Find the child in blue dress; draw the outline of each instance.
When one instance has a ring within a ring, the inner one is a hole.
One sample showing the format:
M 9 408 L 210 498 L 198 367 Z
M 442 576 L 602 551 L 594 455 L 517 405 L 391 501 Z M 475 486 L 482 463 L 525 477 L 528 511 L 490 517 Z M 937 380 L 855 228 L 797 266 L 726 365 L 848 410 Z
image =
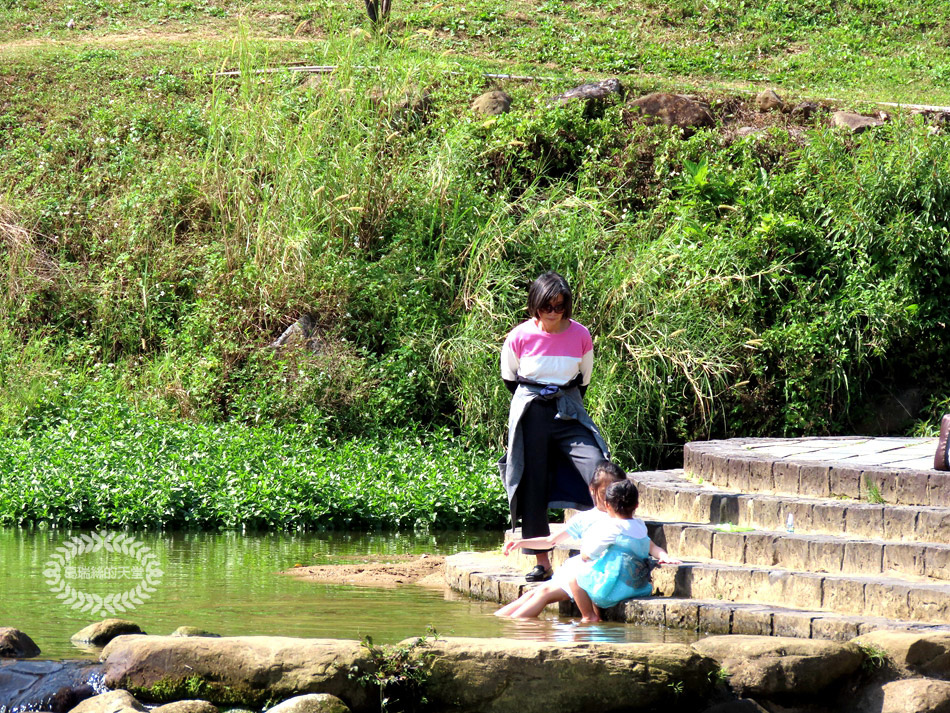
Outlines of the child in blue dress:
M 598 551 L 598 543 L 609 539 L 608 548 L 617 539 L 615 522 L 629 522 L 638 524 L 621 528 L 624 532 L 645 538 L 645 551 L 640 561 L 645 569 L 647 554 L 656 557 L 660 563 L 678 564 L 679 560 L 670 557 L 667 552 L 649 540 L 645 526 L 641 520 L 624 520 L 611 513 L 606 494 L 618 485 L 625 486 L 618 492 L 626 495 L 616 502 L 621 509 L 628 507 L 631 494 L 634 502 L 630 515 L 638 504 L 638 494 L 635 485 L 626 479 L 625 473 L 615 464 L 605 461 L 598 466 L 591 490 L 596 509 L 579 514 L 569 522 L 567 527 L 555 536 L 508 541 L 503 549 L 506 555 L 514 548 L 548 548 L 569 537 L 580 539 L 582 550 Z M 496 616 L 515 618 L 532 618 L 538 616 L 547 604 L 573 598 L 581 612 L 583 622 L 601 621 L 588 595 L 582 590 L 576 591 L 577 579 L 585 572 L 595 566 L 588 552 L 588 561 L 581 554 L 570 558 L 556 570 L 551 581 L 525 592 L 522 596 L 497 611 Z M 641 584 L 632 596 L 649 596 L 652 592 L 652 585 L 648 588 Z M 620 576 L 622 567 L 619 562 L 609 568 L 610 577 Z M 611 554 L 611 559 L 624 560 Z M 598 601 L 606 601 L 599 593 Z
M 601 519 L 586 532 L 582 540 L 580 558 L 587 566 L 579 567 L 570 583 L 571 592 L 585 622 L 601 621 L 599 608 L 608 608 L 627 599 L 652 595 L 652 583 L 650 577 L 649 557 L 652 552 L 662 553 L 661 561 L 674 562 L 651 541 L 643 521 L 633 516 L 638 506 L 638 491 L 631 481 L 610 484 L 605 493 L 606 512 L 610 516 Z

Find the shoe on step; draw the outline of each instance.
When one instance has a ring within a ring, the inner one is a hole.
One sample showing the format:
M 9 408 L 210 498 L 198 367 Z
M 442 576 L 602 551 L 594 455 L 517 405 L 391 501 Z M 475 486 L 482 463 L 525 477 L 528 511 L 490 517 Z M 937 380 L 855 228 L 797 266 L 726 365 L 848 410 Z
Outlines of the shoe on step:
M 945 414 L 941 420 L 940 430 L 934 462 L 934 468 L 937 470 L 946 471 L 950 470 L 950 439 L 950 414 Z
M 550 579 L 552 575 L 552 570 L 544 567 L 541 565 L 537 565 L 526 574 L 524 579 L 528 582 L 541 582 Z

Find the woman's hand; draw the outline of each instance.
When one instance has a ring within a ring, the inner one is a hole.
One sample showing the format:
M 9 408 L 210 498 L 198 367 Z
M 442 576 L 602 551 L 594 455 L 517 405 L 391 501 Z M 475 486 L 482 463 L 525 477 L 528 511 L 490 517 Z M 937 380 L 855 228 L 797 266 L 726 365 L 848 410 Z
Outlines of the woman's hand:
M 510 540 L 504 543 L 502 551 L 505 556 L 508 556 L 513 549 L 521 548 L 521 540 Z

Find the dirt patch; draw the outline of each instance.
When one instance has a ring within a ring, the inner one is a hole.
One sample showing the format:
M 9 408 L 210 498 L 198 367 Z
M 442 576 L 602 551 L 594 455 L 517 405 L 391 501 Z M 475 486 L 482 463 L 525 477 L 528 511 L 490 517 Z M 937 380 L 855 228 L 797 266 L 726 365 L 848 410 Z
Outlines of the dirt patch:
M 372 587 L 393 587 L 404 584 L 412 584 L 441 587 L 444 583 L 444 557 L 431 555 L 379 555 L 356 558 L 346 557 L 346 563 L 311 566 L 297 566 L 280 573 L 286 575 L 317 582 L 344 584 Z

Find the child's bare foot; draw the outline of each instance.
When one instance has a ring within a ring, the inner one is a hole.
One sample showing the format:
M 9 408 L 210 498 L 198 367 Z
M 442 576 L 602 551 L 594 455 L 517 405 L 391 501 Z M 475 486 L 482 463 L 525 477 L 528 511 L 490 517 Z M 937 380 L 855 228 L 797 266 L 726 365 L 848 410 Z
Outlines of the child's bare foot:
M 594 614 L 590 616 L 585 616 L 581 618 L 581 623 L 598 623 L 603 621 L 598 615 Z

